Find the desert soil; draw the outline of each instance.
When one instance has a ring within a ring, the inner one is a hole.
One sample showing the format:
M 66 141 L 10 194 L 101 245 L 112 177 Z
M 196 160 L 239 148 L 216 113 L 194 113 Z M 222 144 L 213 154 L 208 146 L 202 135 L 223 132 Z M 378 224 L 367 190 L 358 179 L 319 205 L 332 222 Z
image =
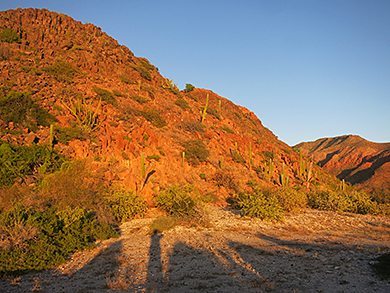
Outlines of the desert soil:
M 390 292 L 390 282 L 379 278 L 374 273 L 370 265 L 383 253 L 390 252 L 390 218 L 386 217 L 308 210 L 298 214 L 287 215 L 283 223 L 272 223 L 250 218 L 242 218 L 235 211 L 215 206 L 210 206 L 210 225 L 206 227 L 185 225 L 160 233 L 151 233 L 150 226 L 155 217 L 134 220 L 121 225 L 121 234 L 119 238 L 98 242 L 96 249 L 76 253 L 64 264 L 54 269 L 38 273 L 34 273 L 15 278 L 4 278 L 0 280 L 0 292 L 111 292 L 121 290 L 128 292 Z

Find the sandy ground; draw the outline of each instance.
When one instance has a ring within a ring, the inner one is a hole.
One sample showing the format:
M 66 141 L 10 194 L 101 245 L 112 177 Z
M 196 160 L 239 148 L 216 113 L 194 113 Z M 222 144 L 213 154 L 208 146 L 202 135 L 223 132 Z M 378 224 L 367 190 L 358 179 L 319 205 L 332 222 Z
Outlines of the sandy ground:
M 154 219 L 148 218 L 130 221 L 121 226 L 121 238 L 99 242 L 95 249 L 74 254 L 68 262 L 52 270 L 26 275 L 19 278 L 0 279 L 0 292 L 110 292 L 122 290 L 128 292 L 390 292 L 390 281 L 381 280 L 373 273 L 370 263 L 383 253 L 390 252 L 390 218 L 310 210 L 294 215 L 287 215 L 283 223 L 264 222 L 257 219 L 242 218 L 233 211 L 210 205 L 210 227 L 188 226 L 180 226 L 162 233 L 152 233 L 149 227 Z

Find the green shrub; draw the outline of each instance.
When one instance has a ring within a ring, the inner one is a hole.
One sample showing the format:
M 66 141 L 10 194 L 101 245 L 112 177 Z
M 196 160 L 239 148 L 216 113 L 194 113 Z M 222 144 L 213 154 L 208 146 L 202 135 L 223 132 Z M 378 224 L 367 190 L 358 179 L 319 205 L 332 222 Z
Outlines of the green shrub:
M 243 216 L 257 217 L 261 219 L 268 220 L 274 220 L 279 221 L 284 218 L 283 209 L 279 204 L 277 197 L 272 193 L 264 193 L 257 189 L 250 193 L 240 193 L 233 198 L 233 208 L 240 210 Z
M 98 87 L 94 87 L 93 89 L 97 94 L 98 98 L 102 99 L 101 100 L 113 105 L 113 106 L 117 106 L 117 103 L 115 95 L 111 92 L 107 90 Z
M 131 96 L 130 97 L 130 98 L 139 103 L 142 104 L 148 103 L 150 100 L 146 97 L 137 95 L 133 95 Z
M 121 76 L 120 79 L 121 82 L 128 84 L 134 84 L 134 81 L 130 79 L 131 78 L 125 76 Z
M 0 34 L 0 41 L 11 43 L 21 43 L 20 35 L 17 32 L 10 28 L 4 28 Z
M 155 127 L 161 128 L 165 126 L 166 126 L 166 122 L 160 115 L 157 111 L 153 110 L 144 110 L 146 111 L 141 111 L 140 114 L 143 117 L 148 121 L 152 123 Z
M 185 152 L 185 156 L 190 164 L 194 166 L 198 165 L 201 162 L 206 162 L 210 154 L 206 147 L 206 145 L 200 140 L 190 140 L 183 143 L 184 148 L 183 152 Z
M 133 218 L 138 215 L 142 217 L 145 213 L 147 209 L 146 203 L 142 197 L 138 194 L 129 191 L 121 190 L 115 190 L 109 194 L 106 198 L 106 204 L 110 207 L 115 218 L 119 222 L 124 222 Z
M 353 191 L 345 192 L 323 191 L 318 192 L 313 192 L 309 194 L 309 205 L 313 208 L 332 211 L 347 212 L 357 213 L 364 214 L 376 214 L 380 213 L 380 205 L 377 204 L 377 202 L 373 201 L 370 196 L 363 192 Z
M 171 215 L 180 218 L 192 221 L 203 222 L 207 221 L 207 213 L 202 203 L 202 199 L 197 193 L 193 186 L 180 187 L 176 186 L 172 186 L 172 187 L 162 192 L 157 196 L 153 200 L 154 204 L 159 208 L 167 212 Z
M 74 139 L 81 140 L 85 140 L 89 137 L 88 133 L 77 127 L 55 127 L 55 136 L 57 141 L 63 144 L 64 144 L 68 145 L 69 141 L 73 140 Z
M 230 189 L 236 192 L 237 194 L 239 191 L 239 185 L 237 181 L 235 179 L 234 175 L 228 172 L 223 171 L 219 171 L 215 173 L 213 177 L 213 180 L 218 187 L 220 187 L 222 186 L 228 189 Z
M 57 120 L 54 116 L 49 113 L 46 109 L 39 106 L 30 96 L 29 92 L 19 92 L 11 91 L 5 96 L 0 98 L 0 115 L 1 119 L 7 123 L 12 122 L 19 124 L 30 129 L 31 130 L 36 131 L 38 125 L 44 126 L 48 126 Z
M 0 242 L 1 246 L 0 253 L 0 275 L 9 274 L 19 274 L 30 271 L 47 269 L 64 262 L 67 257 L 71 255 L 74 251 L 94 247 L 93 242 L 98 239 L 107 239 L 111 237 L 117 237 L 118 235 L 112 227 L 104 223 L 98 222 L 94 213 L 81 208 L 73 209 L 57 210 L 52 208 L 42 211 L 23 206 L 18 204 L 11 211 L 0 214 Z
M 233 130 L 226 126 L 224 126 L 220 128 L 222 129 L 222 130 L 227 133 L 234 134 L 235 133 L 234 130 Z
M 151 230 L 154 231 L 167 231 L 172 229 L 178 224 L 179 220 L 177 217 L 167 216 L 163 216 L 165 217 L 159 217 L 153 221 L 153 222 L 150 227 Z
M 42 70 L 53 76 L 59 81 L 64 81 L 70 83 L 74 80 L 73 79 L 74 75 L 79 71 L 70 63 L 62 60 L 56 60 L 53 65 L 44 67 Z
M 185 131 L 192 133 L 198 132 L 199 133 L 204 133 L 205 131 L 206 126 L 198 121 L 184 121 L 179 127 L 183 129 Z
M 185 93 L 188 93 L 194 90 L 196 88 L 191 84 L 186 84 L 186 86 L 184 90 Z
M 307 206 L 308 200 L 306 193 L 303 192 L 292 188 L 282 188 L 284 189 L 271 190 L 268 192 L 274 192 L 278 200 L 279 205 L 283 208 L 284 211 L 289 212 L 299 211 L 303 209 Z
M 152 156 L 147 156 L 147 158 L 145 159 L 150 160 L 154 160 L 158 162 L 160 160 L 160 156 L 156 155 L 150 155 Z
M 112 91 L 115 96 L 118 97 L 127 97 L 127 95 L 117 90 L 114 90 Z
M 18 178 L 23 178 L 27 175 L 31 175 L 35 173 L 43 174 L 47 172 L 52 172 L 58 169 L 65 160 L 62 156 L 57 153 L 52 151 L 50 147 L 41 145 L 23 146 L 16 146 L 0 141 L 0 187 L 13 185 Z
M 184 98 L 180 98 L 176 100 L 175 103 L 176 105 L 185 110 L 186 109 L 192 110 L 191 109 L 191 108 L 188 103 L 188 102 L 183 99 Z
M 42 75 L 43 71 L 41 69 L 31 66 L 21 66 L 21 67 L 25 72 L 30 74 L 33 75 L 39 76 Z
M 146 69 L 151 70 L 156 70 L 156 67 L 146 60 L 141 60 L 140 63 L 140 65 Z

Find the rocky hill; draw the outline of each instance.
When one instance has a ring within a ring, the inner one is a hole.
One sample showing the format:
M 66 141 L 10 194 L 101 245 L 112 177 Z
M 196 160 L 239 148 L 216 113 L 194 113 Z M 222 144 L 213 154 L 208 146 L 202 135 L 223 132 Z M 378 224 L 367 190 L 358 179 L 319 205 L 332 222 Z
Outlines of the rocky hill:
M 354 185 L 356 184 L 367 189 L 390 189 L 390 143 L 376 143 L 368 141 L 358 136 L 353 135 L 339 136 L 341 137 L 319 139 L 313 142 L 305 142 L 294 146 L 294 149 L 301 150 L 304 155 L 313 158 L 317 164 L 341 180 L 343 179 L 348 182 Z
M 254 113 L 210 91 L 189 86 L 181 92 L 172 80 L 162 76 L 157 68 L 146 59 L 137 57 L 126 47 L 121 45 L 93 24 L 82 24 L 63 14 L 37 9 L 19 9 L 0 12 L 0 75 L 1 96 L 6 100 L 0 113 L 1 140 L 16 144 L 51 143 L 54 149 L 67 156 L 75 158 L 88 158 L 91 170 L 100 172 L 108 184 L 120 184 L 129 189 L 143 192 L 150 204 L 152 197 L 162 189 L 174 184 L 187 183 L 193 184 L 203 193 L 210 193 L 223 200 L 231 193 L 247 189 L 247 181 L 254 180 L 260 184 L 282 186 L 281 176 L 284 168 L 284 179 L 288 178 L 288 185 L 303 186 L 304 182 L 299 172 L 299 155 L 264 126 Z M 338 181 L 334 177 L 325 175 L 317 165 L 312 172 L 316 175 L 312 182 L 320 186 L 325 183 Z M 7 107 L 11 103 L 23 109 L 24 117 L 14 118 Z M 31 111 L 35 107 L 48 111 L 45 115 L 37 116 L 38 110 Z M 53 140 L 50 135 L 50 124 L 54 125 Z M 35 106 L 29 109 L 21 107 L 20 103 Z M 274 165 L 273 172 L 269 170 L 270 161 Z M 25 180 L 35 180 L 33 174 Z

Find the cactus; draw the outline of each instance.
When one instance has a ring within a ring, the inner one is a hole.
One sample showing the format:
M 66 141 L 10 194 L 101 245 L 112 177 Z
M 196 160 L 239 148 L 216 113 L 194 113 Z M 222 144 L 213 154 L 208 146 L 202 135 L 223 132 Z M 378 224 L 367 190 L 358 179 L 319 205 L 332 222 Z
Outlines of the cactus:
M 235 142 L 235 151 L 234 155 L 237 156 L 238 151 L 237 142 Z
M 345 181 L 343 178 L 342 183 L 342 191 L 345 192 Z
M 250 170 L 253 162 L 252 157 L 252 151 L 251 142 L 249 142 L 249 166 Z
M 221 99 L 219 99 L 219 113 L 218 111 L 220 117 L 221 115 Z
M 221 157 L 220 164 L 220 168 L 223 169 L 223 157 Z
M 306 181 L 306 187 L 309 188 L 312 178 L 312 167 L 313 163 L 314 162 L 310 161 L 310 165 L 308 162 L 307 167 L 308 167 Z
M 184 169 L 185 156 L 185 152 L 182 152 L 182 165 Z
M 304 172 L 304 162 L 302 156 L 302 151 L 300 148 L 299 153 L 299 177 L 301 180 Z
M 71 113 L 76 119 L 79 124 L 87 131 L 92 131 L 97 128 L 102 124 L 97 122 L 97 114 L 98 110 L 100 107 L 101 103 L 101 99 L 99 99 L 99 102 L 97 107 L 95 111 L 93 113 L 92 108 L 92 99 L 89 104 L 88 106 L 84 98 L 81 101 L 78 98 L 76 104 L 71 101 L 69 106 L 63 102 L 62 103 Z
M 144 159 L 144 153 L 141 153 L 141 166 L 142 178 L 144 178 L 146 174 L 146 169 Z
M 54 126 L 52 123 L 50 126 L 50 142 L 49 142 L 51 150 L 53 150 L 53 136 L 54 138 L 53 134 L 53 130 Z
M 280 175 L 280 179 L 282 187 L 285 188 L 287 186 L 288 182 L 288 178 L 285 173 L 285 164 L 283 161 L 282 166 L 282 174 Z
M 207 94 L 206 103 L 205 107 L 204 108 L 202 113 L 201 114 L 201 122 L 203 122 L 204 121 L 207 114 L 207 110 L 209 101 L 209 94 Z
M 270 182 L 273 176 L 273 171 L 274 165 L 272 159 L 270 159 L 269 162 L 268 171 L 267 168 L 267 164 L 268 163 L 264 162 L 264 169 L 267 176 L 266 178 L 268 182 Z
M 138 87 L 140 93 L 141 90 L 141 80 L 138 80 Z

